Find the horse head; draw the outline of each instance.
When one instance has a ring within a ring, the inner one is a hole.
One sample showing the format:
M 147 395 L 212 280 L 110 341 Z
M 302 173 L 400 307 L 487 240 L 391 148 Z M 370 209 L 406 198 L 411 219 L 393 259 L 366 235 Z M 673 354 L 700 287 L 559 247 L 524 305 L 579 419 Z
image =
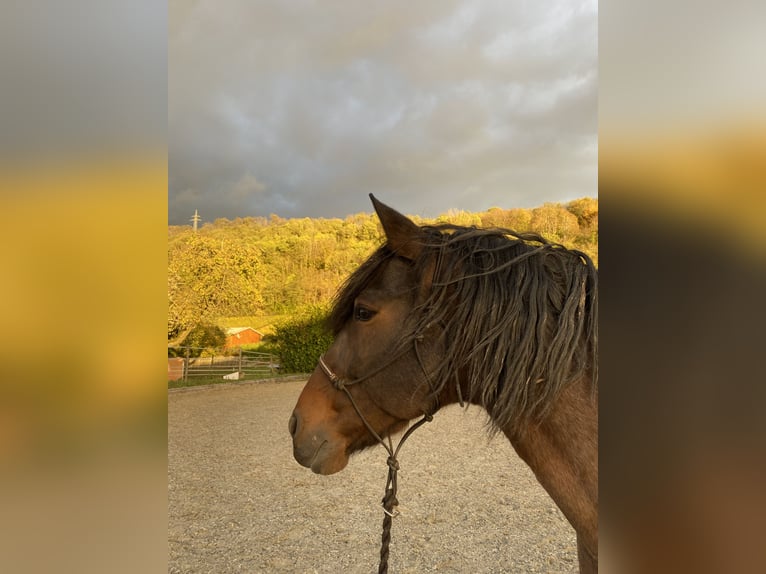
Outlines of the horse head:
M 331 474 L 344 469 L 352 453 L 377 444 L 380 440 L 403 429 L 412 419 L 436 409 L 428 374 L 439 344 L 438 329 L 420 324 L 418 311 L 428 287 L 412 263 L 422 254 L 423 234 L 422 229 L 404 216 L 370 196 L 386 235 L 386 242 L 347 282 L 339 294 L 331 318 L 335 338 L 305 386 L 289 421 L 289 428 L 293 441 L 295 460 L 319 474 Z

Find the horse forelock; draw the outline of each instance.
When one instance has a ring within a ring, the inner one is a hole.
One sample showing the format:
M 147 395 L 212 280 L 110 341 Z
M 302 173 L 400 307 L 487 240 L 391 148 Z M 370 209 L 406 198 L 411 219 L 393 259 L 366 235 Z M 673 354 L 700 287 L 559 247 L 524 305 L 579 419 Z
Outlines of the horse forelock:
M 384 263 L 393 256 L 389 249 L 384 245 L 379 248 L 348 277 L 335 296 L 327 324 L 335 337 L 352 317 L 356 297 L 382 273 L 385 267 Z
M 528 422 L 544 417 L 561 389 L 570 382 L 587 374 L 591 376 L 594 392 L 597 386 L 597 271 L 587 254 L 550 242 L 534 233 L 521 234 L 505 229 L 483 229 L 450 225 L 422 226 L 422 247 L 419 258 L 412 262 L 416 276 L 431 283 L 424 300 L 413 311 L 419 325 L 439 325 L 443 331 L 442 357 L 431 376 L 435 394 L 440 394 L 446 386 L 463 383 L 469 394 L 468 400 L 483 405 L 489 413 L 495 430 L 502 429 L 520 432 Z M 338 293 L 330 318 L 333 331 L 336 335 L 351 317 L 355 297 L 381 274 L 394 254 L 383 245 L 352 274 Z M 402 340 L 411 339 L 415 333 L 402 333 Z

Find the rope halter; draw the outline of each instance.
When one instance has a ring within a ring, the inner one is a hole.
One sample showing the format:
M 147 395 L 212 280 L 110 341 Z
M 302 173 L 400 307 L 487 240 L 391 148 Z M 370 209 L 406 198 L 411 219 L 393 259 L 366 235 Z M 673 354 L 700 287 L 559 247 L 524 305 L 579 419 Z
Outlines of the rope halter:
M 357 414 L 368 431 L 387 451 L 388 476 L 382 504 L 384 514 L 380 556 L 379 574 L 386 574 L 388 570 L 388 561 L 392 518 L 399 514 L 396 508 L 398 504 L 397 493 L 398 487 L 397 476 L 400 466 L 397 456 L 404 442 L 411 436 L 413 432 L 425 423 L 433 420 L 432 414 L 428 413 L 408 428 L 394 449 L 390 435 L 387 442 L 379 435 L 366 419 L 348 388 L 370 378 L 384 369 L 400 358 L 405 353 L 398 353 L 388 362 L 381 367 L 364 376 L 351 381 L 345 381 L 334 372 L 326 362 L 323 354 L 319 359 L 319 366 L 336 390 L 344 392 L 348 398 Z M 423 336 L 414 338 L 415 354 L 429 384 L 433 388 L 418 351 L 417 343 Z

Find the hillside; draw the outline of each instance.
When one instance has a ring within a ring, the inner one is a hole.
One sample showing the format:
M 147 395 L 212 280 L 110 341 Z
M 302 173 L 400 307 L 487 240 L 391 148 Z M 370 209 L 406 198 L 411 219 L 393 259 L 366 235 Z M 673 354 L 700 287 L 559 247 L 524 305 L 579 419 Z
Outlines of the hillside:
M 277 216 L 221 219 L 205 224 L 196 232 L 189 226 L 168 226 L 168 339 L 197 323 L 208 322 L 228 326 L 231 317 L 257 317 L 288 314 L 305 306 L 327 303 L 345 278 L 380 244 L 382 236 L 376 215 L 361 212 L 342 219 L 283 219 Z M 441 222 L 486 227 L 502 227 L 520 231 L 535 231 L 552 240 L 588 253 L 598 263 L 598 200 L 584 197 L 563 205 L 551 203 L 532 209 L 507 209 L 493 208 L 481 213 L 451 211 L 433 220 L 411 217 L 418 224 Z

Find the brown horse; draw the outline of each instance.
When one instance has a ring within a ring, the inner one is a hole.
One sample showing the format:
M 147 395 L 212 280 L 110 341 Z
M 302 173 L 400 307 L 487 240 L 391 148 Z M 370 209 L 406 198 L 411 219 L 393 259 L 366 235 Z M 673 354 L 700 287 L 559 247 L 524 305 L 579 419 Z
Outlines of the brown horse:
M 575 529 L 581 574 L 598 571 L 598 495 L 597 272 L 587 255 L 550 242 L 535 234 L 518 234 L 508 230 L 471 228 L 448 225 L 420 226 L 371 197 L 386 235 L 386 243 L 353 273 L 337 295 L 330 320 L 335 338 L 301 393 L 289 423 L 296 461 L 318 474 L 332 474 L 344 469 L 352 453 L 376 444 L 407 427 L 409 421 L 452 403 L 481 405 L 489 413 L 493 432 L 503 432 Z

